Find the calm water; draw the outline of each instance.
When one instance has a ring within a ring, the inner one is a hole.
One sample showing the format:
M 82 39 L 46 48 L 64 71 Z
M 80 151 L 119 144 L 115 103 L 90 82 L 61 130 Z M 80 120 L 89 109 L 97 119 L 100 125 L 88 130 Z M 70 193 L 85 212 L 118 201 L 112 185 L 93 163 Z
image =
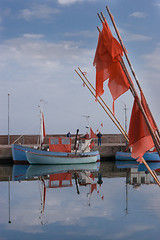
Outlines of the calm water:
M 139 171 L 137 164 L 128 165 L 118 164 L 114 162 L 104 162 L 100 166 L 93 164 L 85 166 L 85 170 L 78 169 L 80 166 L 74 169 L 71 165 L 67 172 L 66 166 L 55 168 L 46 166 L 45 169 L 41 167 L 17 166 L 0 166 L 1 178 L 0 187 L 1 191 L 0 196 L 0 240 L 14 239 L 18 240 L 33 239 L 53 239 L 57 240 L 62 239 L 97 239 L 158 239 L 160 234 L 160 188 L 155 184 L 149 173 L 143 171 Z M 103 183 L 98 185 L 102 179 Z

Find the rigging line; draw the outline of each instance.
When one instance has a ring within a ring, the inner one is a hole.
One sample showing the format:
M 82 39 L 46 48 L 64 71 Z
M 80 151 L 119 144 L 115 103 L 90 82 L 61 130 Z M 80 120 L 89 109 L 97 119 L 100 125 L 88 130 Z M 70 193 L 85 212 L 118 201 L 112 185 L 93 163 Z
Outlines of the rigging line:
M 125 131 L 123 127 L 120 123 L 118 119 L 116 117 L 112 112 L 106 103 L 100 95 L 99 98 L 108 110 L 117 123 L 118 125 L 119 123 L 119 125 L 126 136 L 127 136 L 127 132 Z M 96 92 L 96 90 L 86 76 L 85 74 L 84 76 L 84 74 L 80 68 L 78 66 L 78 68 L 81 73 L 85 78 L 86 80 L 95 92 Z
M 21 135 L 11 144 L 14 144 L 26 134 L 29 130 L 34 129 L 32 128 L 38 124 L 36 123 L 30 127 Z
M 98 102 L 104 110 L 108 115 L 110 118 L 114 123 L 123 135 L 127 141 L 129 141 L 128 137 L 127 137 L 120 127 L 115 121 L 111 115 L 103 105 L 98 98 L 97 99 L 96 96 L 94 92 L 93 92 L 85 81 L 82 77 L 78 72 L 76 69 L 75 71 L 79 76 L 84 83 L 92 94 L 94 96 L 97 100 Z

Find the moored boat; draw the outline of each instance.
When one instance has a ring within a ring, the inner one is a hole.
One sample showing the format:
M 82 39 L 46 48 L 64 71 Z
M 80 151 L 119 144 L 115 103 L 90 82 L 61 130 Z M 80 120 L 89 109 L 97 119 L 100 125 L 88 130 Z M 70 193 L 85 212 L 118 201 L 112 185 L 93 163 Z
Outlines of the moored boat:
M 69 154 L 69 152 L 66 156 L 54 155 L 48 154 L 49 152 L 44 153 L 44 152 L 40 154 L 41 153 L 37 153 L 29 151 L 30 152 L 26 152 L 26 156 L 29 163 L 32 164 L 80 164 L 93 163 L 97 162 L 97 156 L 95 155 L 87 155 L 87 156 L 80 154 Z
M 28 160 L 26 156 L 26 152 L 33 152 L 39 154 L 43 154 L 53 156 L 59 156 L 63 157 L 67 156 L 69 152 L 65 151 L 54 151 L 53 147 L 52 149 L 51 147 L 50 151 L 42 150 L 34 148 L 29 147 L 27 146 L 16 144 L 12 144 L 12 154 L 13 160 L 15 164 L 29 164 Z M 78 151 L 76 152 L 80 155 L 85 156 L 96 156 L 98 161 L 99 159 L 100 161 L 100 155 L 98 150 L 91 151 L 86 149 L 86 151 L 83 151 L 83 145 L 82 148 Z M 75 155 L 75 152 L 71 150 L 70 155 Z M 69 140 L 68 137 L 67 139 Z M 85 141 L 87 140 L 82 140 Z M 61 145 L 63 145 L 62 143 Z M 65 141 L 66 143 L 66 140 Z
M 41 113 L 41 118 L 40 133 L 41 131 L 40 138 L 40 144 L 36 146 L 32 147 L 27 146 L 18 144 L 12 144 L 12 152 L 13 162 L 16 164 L 29 164 L 28 160 L 26 156 L 26 152 L 33 152 L 40 155 L 67 157 L 69 153 L 73 159 L 74 154 L 76 153 L 80 155 L 81 157 L 86 156 L 86 157 L 91 156 L 96 156 L 98 161 L 99 159 L 100 161 L 100 155 L 98 150 L 91 150 L 92 146 L 92 138 L 82 138 L 78 137 L 78 132 L 79 130 L 77 128 L 77 132 L 75 140 L 74 148 L 72 149 L 71 141 L 71 137 L 50 137 L 49 140 L 49 145 L 46 149 L 42 149 L 42 148 L 44 141 L 45 136 L 46 136 L 44 124 L 44 118 L 42 110 Z
M 116 152 L 116 158 L 115 156 L 116 160 L 130 161 L 128 160 L 133 161 L 138 160 L 136 159 L 131 156 L 131 152 Z M 145 161 L 160 162 L 160 157 L 158 153 L 156 152 L 148 152 L 150 151 L 146 152 L 143 156 L 143 157 Z

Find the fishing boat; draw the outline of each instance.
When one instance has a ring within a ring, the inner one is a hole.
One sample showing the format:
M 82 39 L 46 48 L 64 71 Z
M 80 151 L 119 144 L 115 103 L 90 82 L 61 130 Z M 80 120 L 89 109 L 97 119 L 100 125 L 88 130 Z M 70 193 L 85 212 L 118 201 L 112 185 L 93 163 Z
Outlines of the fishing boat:
M 52 137 L 50 138 L 49 139 L 49 148 L 46 150 L 42 150 L 25 146 L 24 145 L 12 144 L 12 154 L 13 160 L 15 164 L 29 164 L 26 154 L 26 152 L 29 152 L 34 153 L 38 155 L 42 155 L 58 157 L 68 157 L 69 154 L 73 160 L 74 158 L 75 160 L 75 156 L 85 157 L 89 156 L 90 158 L 96 156 L 96 161 L 100 161 L 100 155 L 98 150 L 91 151 L 89 147 L 85 147 L 90 144 L 91 139 L 82 139 L 78 140 L 78 148 L 76 151 L 71 149 L 71 138 L 61 137 Z
M 116 152 L 116 160 L 131 161 L 133 161 L 138 160 L 136 159 L 131 156 L 131 152 Z M 143 157 L 145 161 L 160 162 L 160 157 L 158 153 L 156 152 L 148 152 L 150 151 L 146 152 L 143 156 Z
M 82 138 L 78 137 L 78 128 L 76 135 L 73 148 L 72 147 L 71 141 L 71 137 L 50 137 L 49 140 L 49 147 L 45 148 L 43 148 L 44 139 L 46 135 L 45 133 L 45 129 L 43 112 L 41 110 L 40 140 L 40 144 L 36 146 L 32 147 L 19 144 L 12 144 L 12 152 L 13 162 L 16 164 L 29 164 L 29 162 L 26 155 L 26 152 L 29 152 L 34 153 L 38 155 L 44 155 L 64 158 L 68 157 L 69 153 L 73 161 L 74 158 L 75 160 L 75 153 L 79 155 L 78 156 L 82 157 L 86 156 L 89 162 L 94 162 L 94 159 L 96 155 L 97 161 L 100 160 L 100 155 L 98 150 L 94 150 L 94 151 L 91 150 L 92 146 L 92 138 L 87 139 L 83 137 Z M 88 157 L 88 155 L 90 157 L 90 161 Z
M 47 154 L 51 152 L 43 152 L 43 154 L 41 154 L 29 151 L 30 152 L 26 152 L 26 156 L 29 163 L 32 164 L 81 164 L 92 163 L 97 162 L 97 156 L 95 155 L 87 155 L 87 156 L 80 154 L 69 154 L 69 153 L 65 156 L 55 155 L 49 154 Z

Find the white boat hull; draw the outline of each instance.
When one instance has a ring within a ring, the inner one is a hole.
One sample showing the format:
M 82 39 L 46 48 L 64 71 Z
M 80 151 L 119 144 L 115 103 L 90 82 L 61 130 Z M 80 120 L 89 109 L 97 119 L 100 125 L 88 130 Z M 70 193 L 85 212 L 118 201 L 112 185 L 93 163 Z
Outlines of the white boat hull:
M 88 156 L 75 155 L 61 156 L 54 156 L 42 154 L 40 154 L 32 152 L 26 152 L 26 156 L 29 163 L 32 164 L 77 164 L 92 163 L 97 162 L 97 157 L 96 155 Z

